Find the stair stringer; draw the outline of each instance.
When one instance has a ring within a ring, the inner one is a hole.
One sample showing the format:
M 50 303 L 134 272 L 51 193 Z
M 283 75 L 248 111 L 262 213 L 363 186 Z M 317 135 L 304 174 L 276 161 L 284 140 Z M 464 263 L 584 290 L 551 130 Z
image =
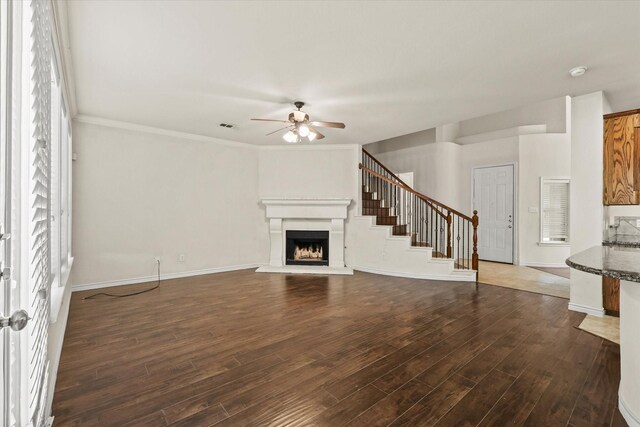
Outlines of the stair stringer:
M 356 215 L 350 219 L 348 226 L 350 229 L 346 236 L 346 257 L 347 265 L 353 269 L 377 274 L 424 279 L 452 281 L 465 281 L 476 282 L 476 271 L 454 269 L 454 260 L 432 257 L 432 247 L 412 247 L 410 236 L 398 236 L 392 234 L 392 227 L 387 225 L 376 225 L 376 216 L 362 216 Z

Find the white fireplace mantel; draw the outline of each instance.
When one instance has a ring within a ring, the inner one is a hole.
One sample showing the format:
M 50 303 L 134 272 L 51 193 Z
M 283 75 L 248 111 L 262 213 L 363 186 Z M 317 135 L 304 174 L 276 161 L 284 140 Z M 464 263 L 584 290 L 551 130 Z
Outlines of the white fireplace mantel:
M 347 210 L 352 200 L 348 198 L 313 198 L 265 198 L 260 201 L 266 207 L 266 216 L 269 220 L 270 248 L 269 265 L 258 268 L 258 272 L 308 273 L 325 274 L 353 274 L 352 269 L 345 267 L 344 258 L 344 223 L 347 216 Z M 287 229 L 325 230 L 329 231 L 329 266 L 314 266 L 286 265 L 285 258 L 285 251 L 286 233 Z

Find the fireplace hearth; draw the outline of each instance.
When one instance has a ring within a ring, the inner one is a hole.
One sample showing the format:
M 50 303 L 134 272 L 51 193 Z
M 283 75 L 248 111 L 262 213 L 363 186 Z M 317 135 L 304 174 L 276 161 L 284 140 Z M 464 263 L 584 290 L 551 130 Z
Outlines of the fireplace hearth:
M 325 266 L 329 266 L 329 231 L 297 230 L 286 230 L 286 265 L 304 265 Z

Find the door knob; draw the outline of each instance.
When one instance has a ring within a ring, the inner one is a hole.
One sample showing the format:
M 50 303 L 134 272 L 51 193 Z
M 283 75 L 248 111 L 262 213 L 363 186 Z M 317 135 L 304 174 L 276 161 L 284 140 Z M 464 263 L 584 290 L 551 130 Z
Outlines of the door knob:
M 27 324 L 30 318 L 25 310 L 18 310 L 9 317 L 0 317 L 0 329 L 6 327 L 10 327 L 14 331 L 19 331 L 23 329 Z

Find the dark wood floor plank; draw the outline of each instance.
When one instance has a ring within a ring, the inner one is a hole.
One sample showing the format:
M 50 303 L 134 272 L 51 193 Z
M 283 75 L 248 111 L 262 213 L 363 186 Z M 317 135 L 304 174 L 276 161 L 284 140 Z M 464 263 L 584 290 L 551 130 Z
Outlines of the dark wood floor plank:
M 620 380 L 619 346 L 603 339 L 602 345 L 580 394 L 569 420 L 569 424 L 578 427 L 583 426 L 606 425 L 610 424 L 613 417 L 613 413 L 617 411 L 616 399 Z
M 345 425 L 372 406 L 388 395 L 371 385 L 369 385 L 350 395 L 332 407 L 326 410 L 310 421 L 307 425 L 326 426 Z
M 551 373 L 541 372 L 526 371 L 520 375 L 488 413 L 479 425 L 484 426 L 522 425 L 529 415 L 532 409 L 551 382 Z
M 569 418 L 602 343 L 602 339 L 583 332 L 578 336 L 570 350 L 564 353 L 554 371 L 552 380 L 523 425 L 530 427 L 534 427 L 542 425 L 557 425 L 566 423 Z
M 430 392 L 433 389 L 417 380 L 412 380 L 385 397 L 370 408 L 351 421 L 348 425 L 352 427 L 358 426 L 367 427 L 374 425 L 388 425 L 414 405 Z
M 619 364 L 618 347 L 575 329 L 584 316 L 566 310 L 566 300 L 480 284 L 429 281 L 358 273 L 352 276 L 316 276 L 260 274 L 249 270 L 163 281 L 159 290 L 128 298 L 83 300 L 93 291 L 73 293 L 53 407 L 56 426 L 173 426 L 355 425 L 474 425 L 478 424 L 553 425 L 624 424 L 616 405 Z M 149 283 L 109 289 L 117 294 L 148 287 Z
M 434 425 L 441 426 L 476 426 L 499 400 L 510 386 L 514 383 L 515 379 L 514 377 L 498 370 L 492 370 L 489 374 L 468 393 L 442 418 Z
M 390 426 L 396 427 L 401 426 L 432 426 L 455 406 L 477 384 L 469 380 L 458 375 L 453 375 L 422 399 L 391 423 Z

